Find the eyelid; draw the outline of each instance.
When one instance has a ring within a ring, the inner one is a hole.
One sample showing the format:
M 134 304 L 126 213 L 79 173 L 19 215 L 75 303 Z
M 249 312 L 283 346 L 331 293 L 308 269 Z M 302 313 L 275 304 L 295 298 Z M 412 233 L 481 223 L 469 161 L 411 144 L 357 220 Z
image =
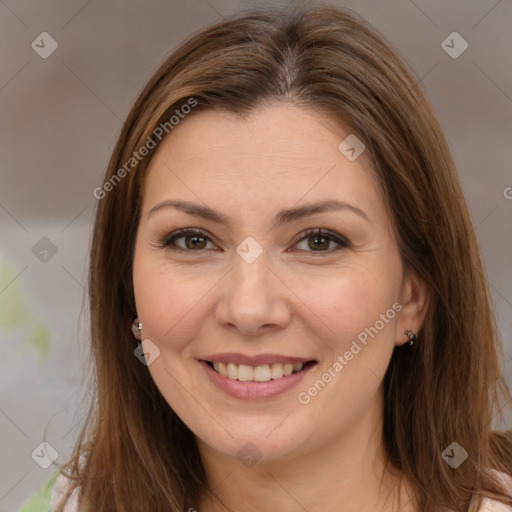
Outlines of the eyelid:
M 292 242 L 296 245 L 300 242 L 314 235 L 319 236 L 325 236 L 334 242 L 338 244 L 339 247 L 337 249 L 325 251 L 305 251 L 315 254 L 315 253 L 320 254 L 327 255 L 337 251 L 341 248 L 347 248 L 351 246 L 350 242 L 347 238 L 342 235 L 326 230 L 322 228 L 311 228 L 301 232 L 296 236 Z
M 204 238 L 208 241 L 217 243 L 215 238 L 209 234 L 205 231 L 199 228 L 183 228 L 175 231 L 165 236 L 159 245 L 163 248 L 169 248 L 175 240 L 183 237 L 190 236 L 200 236 Z M 172 248 L 177 251 L 188 252 L 202 252 L 200 251 L 196 251 L 183 249 L 178 247 Z
M 304 251 L 314 254 L 327 255 L 337 251 L 341 248 L 351 247 L 350 241 L 342 235 L 320 228 L 310 228 L 299 233 L 292 241 L 293 245 L 296 245 L 300 242 L 314 235 L 321 236 L 325 236 L 338 245 L 338 248 L 325 251 Z M 199 228 L 182 228 L 171 233 L 165 236 L 160 244 L 161 248 L 170 248 L 175 240 L 188 236 L 199 236 L 213 243 L 217 243 L 215 237 L 209 234 L 205 231 Z M 206 250 L 202 249 L 196 251 L 188 249 L 184 249 L 175 246 L 171 249 L 178 252 L 186 252 L 191 253 L 195 252 L 200 253 Z

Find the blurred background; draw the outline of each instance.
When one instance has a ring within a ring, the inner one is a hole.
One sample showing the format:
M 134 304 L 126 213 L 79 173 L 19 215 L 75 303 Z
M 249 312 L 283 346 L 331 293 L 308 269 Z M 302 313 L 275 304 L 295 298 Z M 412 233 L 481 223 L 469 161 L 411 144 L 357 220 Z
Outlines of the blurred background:
M 84 363 L 88 358 L 86 282 L 91 223 L 96 204 L 93 190 L 102 184 L 102 177 L 123 120 L 144 84 L 173 49 L 189 34 L 242 9 L 262 5 L 285 5 L 291 2 L 270 3 L 229 0 L 150 1 L 94 0 L 1 0 L 0 5 L 0 139 L 1 151 L 0 184 L 0 400 L 0 512 L 15 510 L 69 456 L 84 415 L 83 399 L 89 391 L 82 384 Z M 505 346 L 505 365 L 508 382 L 512 385 L 512 137 L 512 2 L 508 0 L 386 0 L 331 1 L 330 4 L 351 8 L 376 26 L 410 64 L 435 105 L 453 152 L 485 258 L 495 309 Z M 505 407 L 503 421 L 496 416 L 497 427 L 512 427 L 511 407 Z

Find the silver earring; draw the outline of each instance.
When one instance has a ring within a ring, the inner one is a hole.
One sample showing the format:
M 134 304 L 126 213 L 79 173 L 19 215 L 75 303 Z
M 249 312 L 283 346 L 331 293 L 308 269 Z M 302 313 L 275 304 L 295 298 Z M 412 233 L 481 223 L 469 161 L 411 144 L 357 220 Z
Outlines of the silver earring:
M 406 330 L 405 333 L 408 336 L 409 340 L 409 345 L 412 346 L 416 340 L 417 339 L 417 335 L 411 331 L 410 330 Z
M 141 338 L 142 327 L 142 323 L 140 322 L 138 318 L 136 318 L 133 323 L 132 326 L 132 331 L 133 335 L 137 338 Z

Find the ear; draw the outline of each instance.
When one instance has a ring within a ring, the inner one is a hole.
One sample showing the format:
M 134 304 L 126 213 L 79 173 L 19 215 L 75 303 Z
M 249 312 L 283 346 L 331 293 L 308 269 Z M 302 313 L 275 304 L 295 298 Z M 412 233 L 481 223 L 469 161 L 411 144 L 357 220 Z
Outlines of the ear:
M 421 330 L 428 309 L 429 299 L 427 287 L 424 281 L 417 275 L 415 271 L 408 269 L 405 274 L 403 281 L 401 295 L 401 301 L 402 309 L 399 316 L 397 326 L 397 334 L 396 345 L 400 346 L 410 341 L 405 331 L 409 330 L 417 334 Z

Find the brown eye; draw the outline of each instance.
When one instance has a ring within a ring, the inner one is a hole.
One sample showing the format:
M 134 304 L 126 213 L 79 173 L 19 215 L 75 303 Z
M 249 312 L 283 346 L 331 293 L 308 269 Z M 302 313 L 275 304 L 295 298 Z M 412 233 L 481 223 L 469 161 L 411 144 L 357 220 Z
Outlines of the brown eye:
M 185 245 L 187 249 L 204 249 L 207 243 L 205 238 L 200 235 L 187 235 L 183 237 L 181 237 L 185 239 Z
M 320 229 L 308 230 L 300 240 L 298 245 L 306 240 L 307 245 L 307 249 L 299 249 L 301 250 L 305 250 L 309 252 L 330 253 L 340 249 L 341 248 L 350 246 L 349 242 L 345 238 L 330 232 L 325 232 Z M 329 250 L 330 245 L 334 243 L 338 245 L 339 247 L 333 250 Z
M 174 250 L 193 251 L 200 251 L 206 249 L 206 245 L 211 241 L 207 235 L 201 231 L 189 229 L 183 229 L 185 230 L 180 230 L 172 234 L 165 239 L 162 244 L 163 247 L 170 248 Z M 177 241 L 183 239 L 184 243 L 176 243 Z

